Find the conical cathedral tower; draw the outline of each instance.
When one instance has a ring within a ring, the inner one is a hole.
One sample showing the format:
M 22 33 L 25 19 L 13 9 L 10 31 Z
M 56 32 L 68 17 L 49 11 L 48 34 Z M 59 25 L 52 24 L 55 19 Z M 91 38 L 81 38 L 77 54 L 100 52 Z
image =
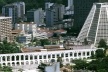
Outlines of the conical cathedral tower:
M 84 42 L 84 39 L 86 39 L 91 42 L 95 44 L 97 44 L 100 40 L 101 39 L 105 39 L 107 42 L 108 44 L 108 3 L 94 3 L 90 12 L 81 30 L 78 36 L 77 40 L 81 42 Z

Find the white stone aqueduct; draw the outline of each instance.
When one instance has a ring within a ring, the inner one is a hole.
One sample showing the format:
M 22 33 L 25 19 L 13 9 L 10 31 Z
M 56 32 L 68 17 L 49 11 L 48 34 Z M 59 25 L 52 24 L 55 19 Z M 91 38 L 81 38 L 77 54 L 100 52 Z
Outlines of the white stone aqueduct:
M 37 52 L 25 53 L 21 53 L 7 54 L 0 54 L 0 62 L 1 66 L 14 66 L 27 65 L 36 64 L 40 64 L 42 62 L 46 62 L 44 63 L 50 62 L 53 58 L 56 62 L 57 58 L 58 57 L 62 57 L 64 63 L 65 62 L 69 62 L 74 59 L 82 59 L 89 58 L 91 55 L 92 50 L 95 54 L 96 49 L 81 49 L 79 50 L 68 50 L 54 51 L 41 52 Z

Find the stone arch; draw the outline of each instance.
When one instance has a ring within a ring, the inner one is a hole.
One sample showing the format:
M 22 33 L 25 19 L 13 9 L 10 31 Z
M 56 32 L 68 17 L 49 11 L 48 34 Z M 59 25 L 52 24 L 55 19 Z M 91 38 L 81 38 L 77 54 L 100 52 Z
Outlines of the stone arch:
M 86 57 L 83 57 L 83 59 L 86 59 Z
M 24 60 L 24 55 L 21 55 L 21 60 Z
M 11 60 L 14 61 L 15 60 L 15 56 L 13 56 L 15 55 L 11 56 Z
M 44 63 L 47 63 L 47 60 L 44 60 Z
M 30 64 L 33 64 L 33 61 L 30 61 Z
M 72 63 L 73 59 L 73 58 L 71 58 L 70 60 Z
M 69 60 L 70 59 L 66 58 L 66 61 L 69 62 Z
M 27 66 L 29 63 L 27 60 L 26 62 Z
M 6 60 L 5 56 L 2 56 L 2 60 L 5 61 Z
M 15 66 L 15 62 L 12 62 L 12 66 Z
M 74 56 L 75 57 L 77 57 L 77 53 L 75 51 Z
M 7 56 L 7 61 L 10 61 L 10 56 Z
M 39 61 L 35 60 L 35 64 L 38 64 L 38 62 Z
M 21 63 L 17 62 L 15 63 L 18 65 Z
M 30 55 L 30 60 L 33 60 L 33 55 Z
M 24 62 L 21 62 L 21 65 L 24 65 Z
M 6 66 L 5 62 L 4 64 L 3 62 L 3 66 Z
M 19 60 L 19 55 L 17 55 L 16 58 L 16 60 Z
M 25 60 L 28 60 L 28 55 L 25 55 Z
M 7 63 L 8 66 L 10 66 L 10 63 Z

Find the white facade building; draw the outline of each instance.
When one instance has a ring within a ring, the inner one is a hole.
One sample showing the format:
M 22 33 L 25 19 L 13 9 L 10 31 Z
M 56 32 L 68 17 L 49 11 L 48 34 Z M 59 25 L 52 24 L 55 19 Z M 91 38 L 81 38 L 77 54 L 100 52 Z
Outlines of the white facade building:
M 100 39 L 102 39 L 106 40 L 107 44 L 108 42 L 108 3 L 94 3 L 90 12 L 81 30 L 81 31 L 78 36 L 77 40 L 81 42 L 85 42 L 84 41 L 85 38 L 92 43 L 96 44 L 99 43 Z
M 35 34 L 36 33 L 37 25 L 33 22 L 21 22 L 23 23 L 15 24 L 15 29 L 21 30 L 25 32 L 26 33 L 30 33 L 31 35 L 31 33 Z
M 67 50 L 53 51 L 36 52 L 26 53 L 21 53 L 7 54 L 0 54 L 0 62 L 1 66 L 14 66 L 29 65 L 36 64 L 40 64 L 41 62 L 45 63 L 49 62 L 47 63 L 51 62 L 52 58 L 53 59 L 56 61 L 57 61 L 57 57 L 62 57 L 63 61 L 63 63 L 70 62 L 72 61 L 70 60 L 77 59 L 85 59 L 90 57 L 91 56 L 91 52 L 92 52 L 96 53 L 94 52 L 98 49 L 96 48 L 91 46 L 89 49 L 84 48 L 86 49 L 79 49 L 71 50 Z
M 38 39 L 48 39 L 47 33 L 45 32 L 40 32 L 42 33 L 38 32 L 40 33 L 36 33 L 35 37 Z

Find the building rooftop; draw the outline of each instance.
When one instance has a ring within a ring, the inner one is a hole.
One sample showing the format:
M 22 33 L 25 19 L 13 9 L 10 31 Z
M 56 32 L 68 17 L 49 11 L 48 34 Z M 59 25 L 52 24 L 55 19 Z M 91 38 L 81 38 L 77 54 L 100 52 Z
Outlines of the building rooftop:
M 15 33 L 17 34 L 21 33 L 22 30 L 12 30 L 12 34 L 16 34 Z
M 0 16 L 0 19 L 2 19 L 13 18 L 11 17 Z
M 45 45 L 44 47 L 40 46 L 34 47 L 26 47 L 21 49 L 21 51 L 25 53 L 26 52 L 36 52 L 49 51 L 55 51 L 64 50 L 64 48 L 62 46 L 58 45 Z
M 17 24 L 36 24 L 33 22 L 20 22 Z

